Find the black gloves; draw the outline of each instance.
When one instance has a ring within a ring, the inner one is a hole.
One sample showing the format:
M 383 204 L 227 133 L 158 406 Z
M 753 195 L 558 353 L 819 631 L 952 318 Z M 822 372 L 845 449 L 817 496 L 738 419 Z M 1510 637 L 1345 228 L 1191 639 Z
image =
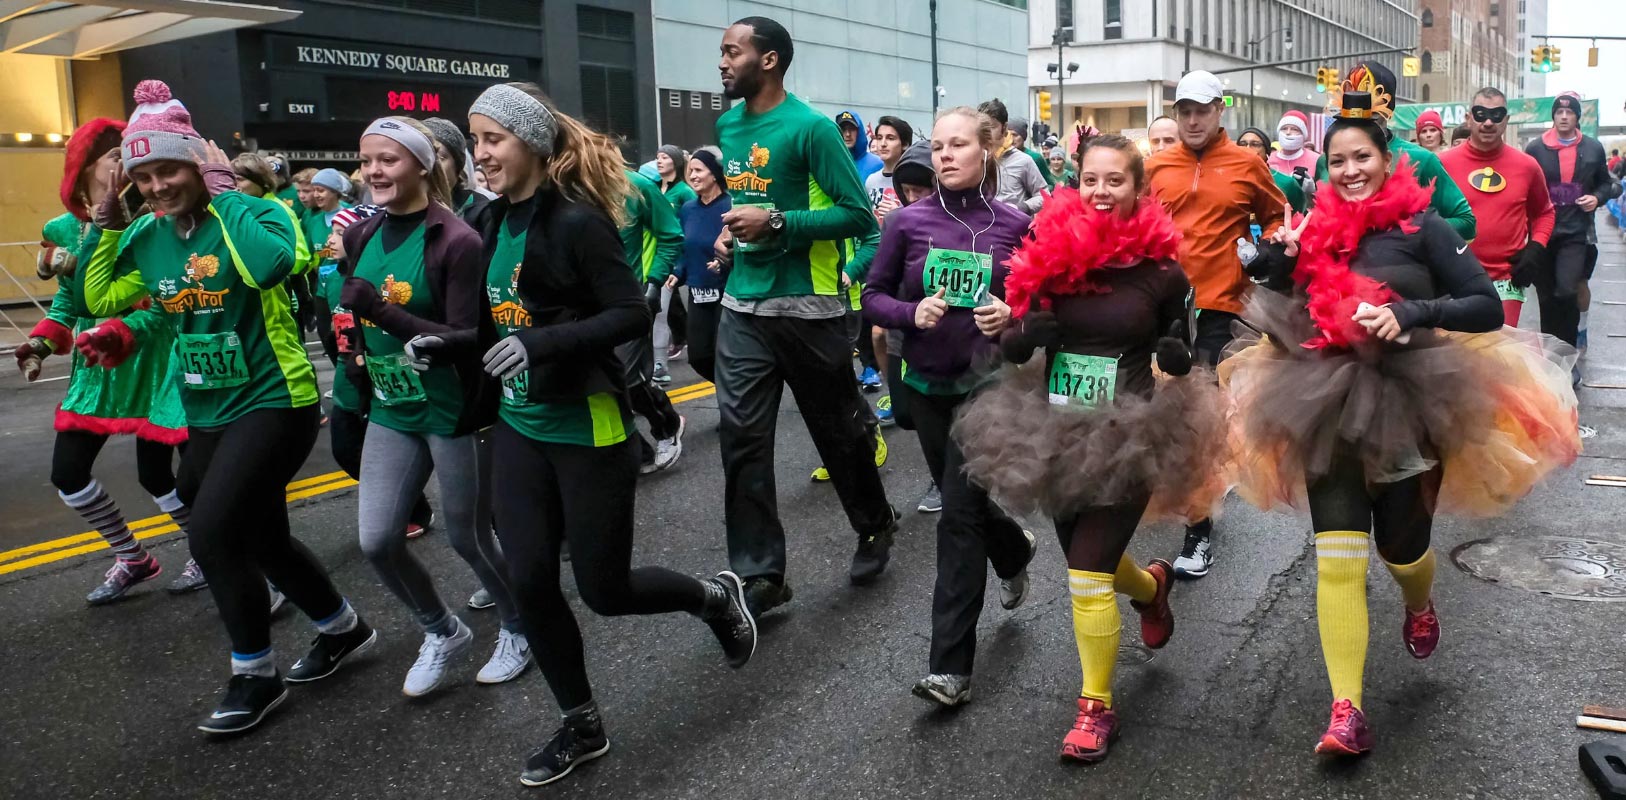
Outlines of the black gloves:
M 1176 320 L 1171 326 L 1166 336 L 1160 338 L 1156 344 L 1156 357 L 1159 368 L 1167 374 L 1178 377 L 1188 375 L 1192 367 L 1192 353 L 1187 341 L 1186 325 L 1180 320 Z
M 1529 286 L 1539 279 L 1541 275 L 1547 271 L 1549 263 L 1547 249 L 1540 244 L 1532 240 L 1523 247 L 1515 257 L 1511 266 L 1510 277 L 1513 285 L 1521 288 Z
M 645 295 L 645 299 L 651 313 L 651 317 L 657 317 L 661 313 L 662 307 L 663 283 L 650 282 L 646 284 Z
M 378 289 L 370 282 L 362 278 L 352 276 L 345 278 L 341 286 L 340 304 L 363 318 L 375 319 L 375 313 L 384 301 Z
M 1273 291 L 1285 291 L 1292 288 L 1292 276 L 1296 259 L 1287 256 L 1283 245 L 1260 241 L 1256 244 L 1257 254 L 1253 260 L 1243 265 L 1244 272 L 1253 282 Z
M 1054 347 L 1060 343 L 1059 325 L 1053 312 L 1042 310 L 1031 310 L 1020 318 L 1017 325 L 1007 330 L 1001 338 L 1001 348 L 1006 359 L 1012 363 L 1021 364 L 1029 360 L 1036 349 Z

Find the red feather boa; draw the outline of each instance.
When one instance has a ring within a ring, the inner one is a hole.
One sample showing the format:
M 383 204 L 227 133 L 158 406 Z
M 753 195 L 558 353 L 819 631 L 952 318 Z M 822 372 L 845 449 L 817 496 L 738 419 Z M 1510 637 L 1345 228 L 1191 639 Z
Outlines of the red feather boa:
M 1063 187 L 1051 196 L 1033 222 L 1033 236 L 1008 260 L 1009 272 L 1005 280 L 1006 300 L 1016 317 L 1025 314 L 1035 296 L 1103 293 L 1110 290 L 1092 281 L 1091 275 L 1096 269 L 1129 266 L 1145 260 L 1172 260 L 1177 256 L 1181 237 L 1174 221 L 1157 201 L 1142 197 L 1133 216 L 1126 219 L 1113 212 L 1101 212 L 1085 201 L 1077 190 Z
M 1432 203 L 1432 187 L 1419 185 L 1412 163 L 1403 155 L 1377 194 L 1359 201 L 1347 201 L 1327 181 L 1320 184 L 1310 221 L 1300 237 L 1300 251 L 1294 273 L 1296 283 L 1307 286 L 1309 315 L 1322 334 L 1302 344 L 1308 349 L 1350 348 L 1371 338 L 1365 327 L 1351 319 L 1363 302 L 1379 307 L 1397 299 L 1386 285 L 1350 270 L 1349 262 L 1366 234 L 1398 227 L 1409 234 L 1419 229 L 1411 220 Z M 1291 225 L 1303 219 L 1296 216 Z

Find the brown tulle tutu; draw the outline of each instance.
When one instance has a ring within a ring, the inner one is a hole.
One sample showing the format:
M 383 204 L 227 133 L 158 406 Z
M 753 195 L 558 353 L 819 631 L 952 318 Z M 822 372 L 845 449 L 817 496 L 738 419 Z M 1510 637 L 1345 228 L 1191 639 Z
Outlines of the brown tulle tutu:
M 1018 514 L 1040 513 L 1062 519 L 1084 508 L 1130 501 L 1151 495 L 1143 520 L 1197 520 L 1213 515 L 1226 492 L 1227 428 L 1225 401 L 1211 373 L 1199 367 L 1183 378 L 1160 377 L 1152 397 L 1119 396 L 1111 408 L 1086 410 L 1052 405 L 1047 400 L 1044 358 L 1035 358 L 1028 366 L 1002 368 L 996 380 L 963 405 L 951 432 L 965 455 L 967 475 L 1007 509 Z
M 1511 328 L 1476 335 L 1418 328 L 1407 345 L 1384 344 L 1352 351 L 1309 350 L 1299 345 L 1314 334 L 1302 298 L 1258 289 L 1247 299 L 1244 317 L 1258 331 L 1240 331 L 1218 373 L 1233 402 L 1233 448 L 1237 455 L 1232 478 L 1244 499 L 1264 509 L 1282 506 L 1305 509 L 1305 478 L 1325 474 L 1337 449 L 1348 448 L 1360 454 L 1369 483 L 1393 482 L 1444 465 L 1437 509 L 1441 513 L 1481 517 L 1502 514 L 1553 469 L 1571 463 L 1580 452 L 1576 399 L 1569 381 L 1575 350 L 1551 337 Z

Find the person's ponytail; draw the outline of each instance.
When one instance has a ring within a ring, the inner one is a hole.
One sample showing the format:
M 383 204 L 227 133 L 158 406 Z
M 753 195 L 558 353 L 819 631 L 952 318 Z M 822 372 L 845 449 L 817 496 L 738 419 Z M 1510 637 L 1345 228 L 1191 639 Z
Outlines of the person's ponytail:
M 515 82 L 508 85 L 525 93 L 543 105 L 556 129 L 550 155 L 543 160 L 544 183 L 553 185 L 560 194 L 573 201 L 594 206 L 609 216 L 618 228 L 628 224 L 626 206 L 635 191 L 626 176 L 621 152 L 612 138 L 559 111 L 536 83 Z

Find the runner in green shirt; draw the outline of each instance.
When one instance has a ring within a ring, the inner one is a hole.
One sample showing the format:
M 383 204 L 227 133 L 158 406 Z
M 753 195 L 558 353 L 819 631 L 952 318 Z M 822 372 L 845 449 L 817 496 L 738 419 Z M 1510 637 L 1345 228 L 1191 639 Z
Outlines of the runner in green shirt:
M 663 302 L 663 286 L 682 252 L 683 234 L 676 215 L 654 182 L 632 170 L 624 170 L 633 190 L 626 200 L 626 223 L 619 231 L 628 262 L 643 284 L 646 300 L 657 319 Z M 629 401 L 632 411 L 649 422 L 653 445 L 640 433 L 635 436 L 639 444 L 641 474 L 647 474 L 667 469 L 674 465 L 682 453 L 682 436 L 687 421 L 677 412 L 660 385 L 671 382 L 662 358 L 657 358 L 652 328 L 639 338 L 618 346 L 617 351 L 624 367 Z
M 314 444 L 320 418 L 316 382 L 291 312 L 285 283 L 307 257 L 288 209 L 276 201 L 248 197 L 235 189 L 235 178 L 224 152 L 192 130 L 190 115 L 162 82 L 147 80 L 135 86 L 136 109 L 121 141 L 122 166 L 111 185 L 123 189 L 125 169 L 155 213 L 130 223 L 115 191 L 98 204 L 94 220 L 103 232 L 84 268 L 84 299 L 92 315 L 112 314 L 147 296 L 154 301 L 152 310 L 101 323 L 80 336 L 79 349 L 112 366 L 128 355 L 138 339 L 166 326 L 178 337 L 174 354 L 183 377 L 183 405 L 192 428 L 176 479 L 179 499 L 191 508 L 190 550 L 205 574 L 231 641 L 231 676 L 217 710 L 198 725 L 207 734 L 237 733 L 254 727 L 287 696 L 271 647 L 267 578 L 315 622 L 319 632 L 313 649 L 287 672 L 287 681 L 310 681 L 329 676 L 344 659 L 371 646 L 377 637 L 333 586 L 315 556 L 291 537 L 284 493 Z

